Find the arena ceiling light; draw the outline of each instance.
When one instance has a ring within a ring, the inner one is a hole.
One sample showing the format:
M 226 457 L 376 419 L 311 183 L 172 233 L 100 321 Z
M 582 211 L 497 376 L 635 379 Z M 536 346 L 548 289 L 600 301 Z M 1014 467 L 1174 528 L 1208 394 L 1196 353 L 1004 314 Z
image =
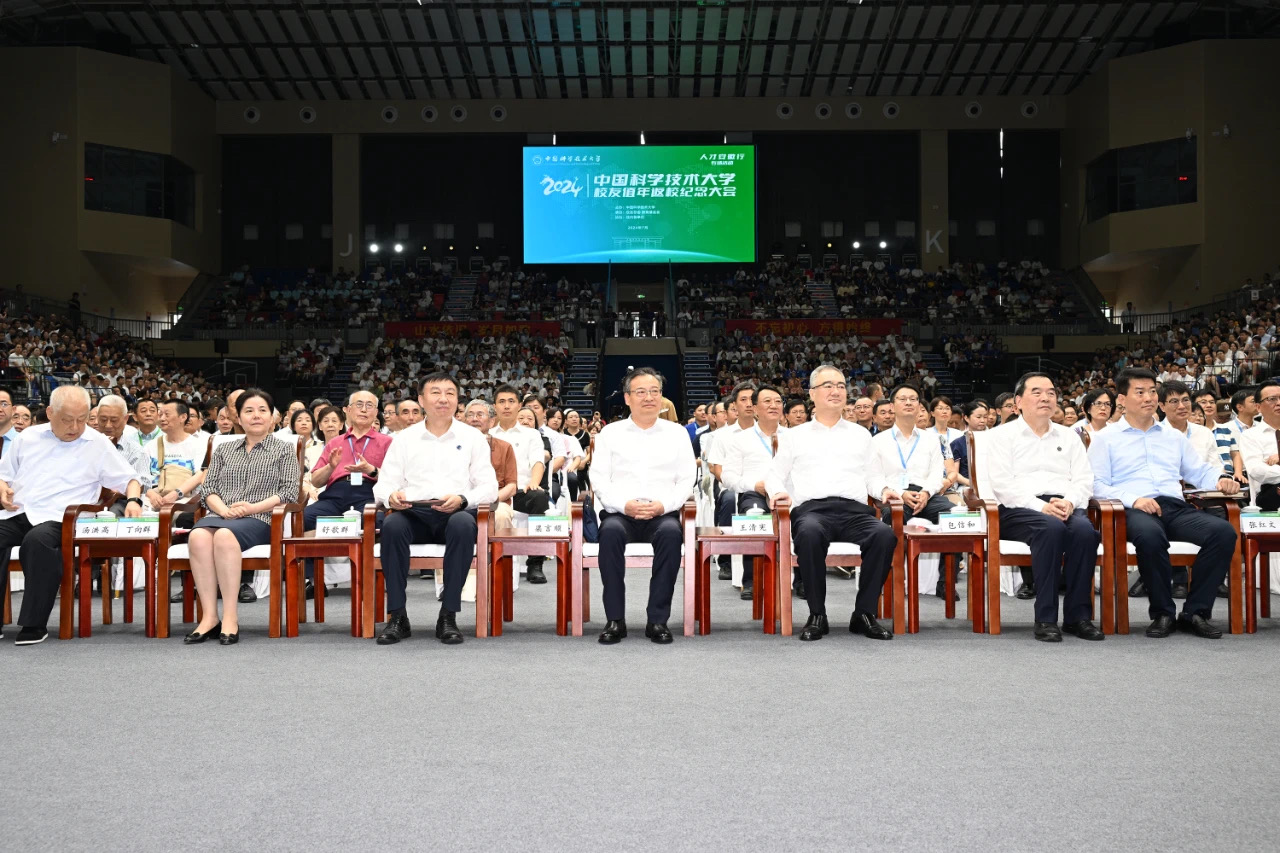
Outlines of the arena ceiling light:
M 855 249 L 860 249 L 861 247 L 860 241 L 854 240 L 852 243 L 852 248 Z
M 375 254 L 379 252 L 379 247 L 377 243 L 371 243 L 369 247 L 370 253 Z
M 398 254 L 403 252 L 403 245 L 399 243 L 395 243 L 393 247 L 394 251 Z
M 879 248 L 883 250 L 883 249 L 887 249 L 888 244 L 887 243 L 887 242 L 882 240 L 879 244 Z

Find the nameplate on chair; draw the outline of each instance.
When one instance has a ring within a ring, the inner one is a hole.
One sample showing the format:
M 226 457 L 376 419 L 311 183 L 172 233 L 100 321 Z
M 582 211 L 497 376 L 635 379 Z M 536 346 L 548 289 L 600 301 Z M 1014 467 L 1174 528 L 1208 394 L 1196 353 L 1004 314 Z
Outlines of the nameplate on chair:
M 120 519 L 117 524 L 117 538 L 157 539 L 159 535 L 159 519 L 156 515 L 151 517 L 125 518 Z
M 732 520 L 732 533 L 736 535 L 774 535 L 772 516 L 767 514 L 759 515 L 733 515 Z
M 568 537 L 570 533 L 570 519 L 566 516 L 530 516 L 528 520 L 528 530 L 533 535 L 557 537 Z
M 1256 513 L 1242 513 L 1240 518 L 1241 532 L 1246 533 L 1259 533 L 1280 532 L 1280 512 L 1260 512 Z
M 958 513 L 944 512 L 939 515 L 938 532 L 945 533 L 975 533 L 986 532 L 986 519 L 984 513 L 976 512 L 962 512 Z
M 353 538 L 362 536 L 362 523 L 360 518 L 351 518 L 339 516 L 335 517 L 318 517 L 315 530 L 317 538 Z
M 75 527 L 75 537 L 82 539 L 101 539 L 116 538 L 118 534 L 118 520 L 114 518 L 108 519 L 90 517 L 77 519 Z

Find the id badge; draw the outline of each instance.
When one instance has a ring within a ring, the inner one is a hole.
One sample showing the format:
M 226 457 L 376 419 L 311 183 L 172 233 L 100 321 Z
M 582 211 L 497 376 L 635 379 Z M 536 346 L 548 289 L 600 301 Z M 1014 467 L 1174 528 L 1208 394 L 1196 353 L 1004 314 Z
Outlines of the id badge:
M 908 474 L 904 471 L 900 476 L 899 491 L 906 490 L 910 483 Z
M 363 481 L 363 474 L 360 472 L 352 472 L 350 475 L 350 484 L 356 487 L 361 486 Z

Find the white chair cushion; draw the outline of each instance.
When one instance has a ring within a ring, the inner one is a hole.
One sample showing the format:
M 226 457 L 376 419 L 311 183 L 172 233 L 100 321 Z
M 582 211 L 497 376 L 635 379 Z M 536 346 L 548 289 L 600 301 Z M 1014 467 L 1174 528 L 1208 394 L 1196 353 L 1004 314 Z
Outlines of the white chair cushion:
M 1031 552 L 1030 547 L 1027 543 L 1015 540 L 1007 540 L 1001 539 L 999 545 L 1002 556 L 1030 556 Z M 1097 550 L 1097 556 L 1103 556 L 1103 547 L 1100 543 Z
M 855 543 L 845 542 L 831 542 L 828 551 L 828 556 L 861 556 L 861 551 L 860 546 Z M 793 540 L 792 547 L 792 557 L 796 556 Z
M 271 555 L 271 549 L 269 544 L 256 546 L 243 553 L 243 559 L 269 559 Z M 171 560 L 185 560 L 189 559 L 189 552 L 188 545 L 184 543 L 183 544 L 171 545 L 168 552 L 168 558 Z
M 1200 547 L 1192 543 L 1175 541 L 1170 542 L 1169 553 L 1172 555 L 1196 555 L 1200 552 Z M 1129 556 L 1136 556 L 1136 549 L 1132 542 L 1129 542 L 1126 549 Z
M 645 558 L 653 558 L 653 550 L 652 545 L 645 543 L 628 543 L 624 552 L 624 557 Z M 598 558 L 599 554 L 599 547 L 598 543 L 594 543 L 584 542 L 582 553 L 584 558 Z M 683 545 L 681 549 L 683 551 Z
M 433 558 L 442 559 L 445 554 L 445 546 L 441 544 L 411 544 L 410 549 L 410 558 Z M 372 551 L 375 559 L 380 558 L 381 554 L 381 542 L 376 542 Z

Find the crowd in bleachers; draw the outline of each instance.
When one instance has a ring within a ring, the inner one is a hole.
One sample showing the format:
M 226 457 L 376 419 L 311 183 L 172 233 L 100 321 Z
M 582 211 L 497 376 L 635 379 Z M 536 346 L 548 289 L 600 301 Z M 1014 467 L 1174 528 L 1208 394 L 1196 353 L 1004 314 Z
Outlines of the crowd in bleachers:
M 299 343 L 283 343 L 278 355 L 277 378 L 285 384 L 316 387 L 328 383 L 334 376 L 345 349 L 345 343 L 341 337 L 336 336 L 322 345 L 314 336 Z

